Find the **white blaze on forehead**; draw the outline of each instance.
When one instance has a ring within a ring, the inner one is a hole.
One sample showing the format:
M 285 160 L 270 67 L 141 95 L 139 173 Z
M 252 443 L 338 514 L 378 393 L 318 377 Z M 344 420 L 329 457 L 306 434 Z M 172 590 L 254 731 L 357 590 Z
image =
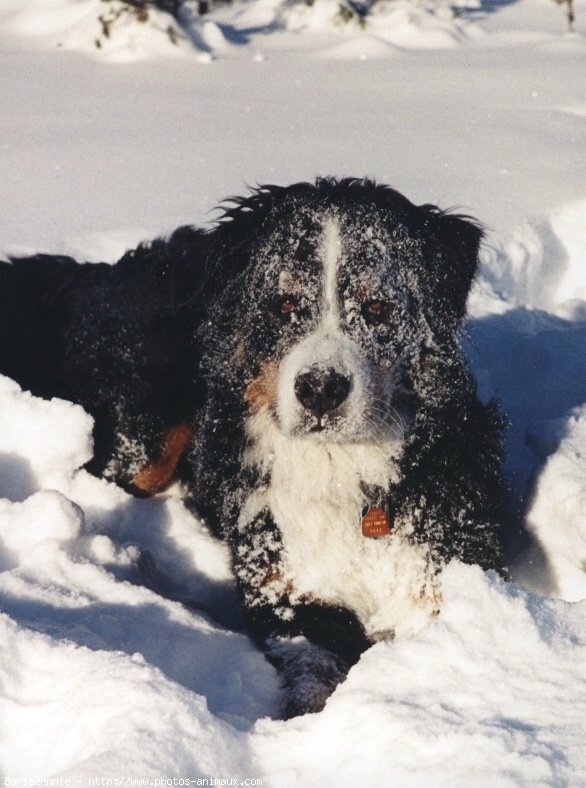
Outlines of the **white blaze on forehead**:
M 341 254 L 341 242 L 339 222 L 336 217 L 330 216 L 325 219 L 321 253 L 323 264 L 323 306 L 324 320 L 331 324 L 337 325 L 339 317 L 339 308 L 337 288 L 337 282 L 338 266 Z

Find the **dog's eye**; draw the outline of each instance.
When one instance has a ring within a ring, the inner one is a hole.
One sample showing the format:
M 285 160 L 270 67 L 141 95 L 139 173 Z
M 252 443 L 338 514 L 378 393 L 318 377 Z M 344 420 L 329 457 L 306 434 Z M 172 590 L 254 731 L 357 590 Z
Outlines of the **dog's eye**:
M 363 303 L 362 308 L 362 314 L 367 321 L 374 324 L 381 323 L 387 320 L 389 313 L 389 306 L 387 302 L 379 299 L 373 299 Z
M 274 312 L 279 316 L 283 318 L 287 318 L 298 310 L 298 301 L 294 296 L 288 295 L 284 295 L 277 299 L 274 305 Z

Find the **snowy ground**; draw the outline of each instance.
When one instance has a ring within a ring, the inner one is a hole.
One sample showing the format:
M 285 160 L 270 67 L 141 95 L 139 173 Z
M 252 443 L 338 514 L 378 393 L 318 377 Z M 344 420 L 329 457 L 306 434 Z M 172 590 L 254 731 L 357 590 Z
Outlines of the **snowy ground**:
M 279 692 L 275 674 L 242 633 L 225 550 L 186 512 L 176 494 L 141 502 L 79 469 L 91 454 L 89 417 L 77 406 L 35 399 L 4 378 L 0 384 L 0 770 L 17 786 L 34 777 L 109 778 L 262 778 L 265 786 L 371 785 L 398 786 L 576 786 L 586 784 L 584 741 L 586 730 L 586 599 L 586 320 L 584 132 L 586 2 L 578 2 L 576 32 L 567 34 L 562 10 L 550 0 L 484 1 L 457 18 L 427 5 L 387 4 L 364 28 L 332 24 L 331 4 L 300 10 L 270 0 L 227 7 L 212 18 L 186 20 L 190 38 L 170 44 L 163 14 L 137 33 L 130 25 L 96 48 L 96 0 L 4 0 L 0 9 L 0 144 L 2 228 L 0 246 L 4 252 L 52 251 L 111 261 L 130 245 L 186 222 L 205 223 L 218 200 L 255 182 L 290 182 L 319 174 L 370 175 L 394 185 L 415 201 L 460 206 L 489 225 L 482 276 L 471 299 L 467 346 L 484 394 L 498 393 L 510 417 L 507 474 L 536 544 L 510 537 L 516 586 L 469 567 L 451 566 L 444 576 L 444 604 L 440 617 L 416 636 L 372 647 L 321 713 L 285 723 L 276 720 Z

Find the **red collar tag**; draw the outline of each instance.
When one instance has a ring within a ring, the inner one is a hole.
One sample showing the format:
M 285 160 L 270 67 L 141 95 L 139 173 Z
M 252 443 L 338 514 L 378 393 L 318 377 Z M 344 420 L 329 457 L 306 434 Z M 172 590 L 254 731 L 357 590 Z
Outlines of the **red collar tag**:
M 361 521 L 362 529 L 362 536 L 370 538 L 375 538 L 390 535 L 391 531 L 389 518 L 383 509 L 377 506 L 369 506 L 367 512 L 363 516 Z

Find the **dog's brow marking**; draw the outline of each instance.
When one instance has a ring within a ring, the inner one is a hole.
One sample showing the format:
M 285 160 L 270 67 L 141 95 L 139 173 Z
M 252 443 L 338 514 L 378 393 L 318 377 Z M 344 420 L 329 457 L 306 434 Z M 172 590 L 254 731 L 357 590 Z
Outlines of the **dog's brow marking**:
M 300 279 L 289 271 L 284 270 L 280 272 L 278 282 L 280 291 L 284 293 L 288 292 L 293 293 L 298 292 L 300 288 Z
M 324 231 L 322 247 L 324 285 L 323 298 L 324 319 L 329 323 L 337 325 L 339 318 L 339 308 L 337 290 L 337 276 L 341 247 L 340 231 L 338 219 L 334 217 L 328 217 L 324 224 Z

